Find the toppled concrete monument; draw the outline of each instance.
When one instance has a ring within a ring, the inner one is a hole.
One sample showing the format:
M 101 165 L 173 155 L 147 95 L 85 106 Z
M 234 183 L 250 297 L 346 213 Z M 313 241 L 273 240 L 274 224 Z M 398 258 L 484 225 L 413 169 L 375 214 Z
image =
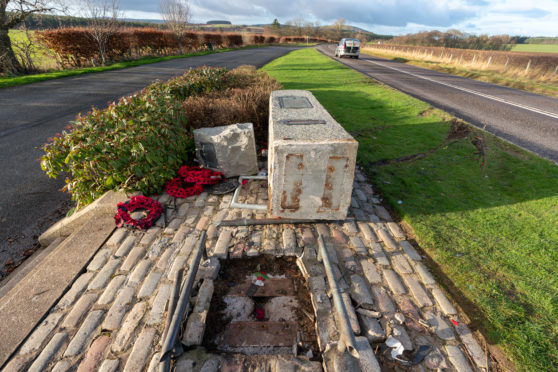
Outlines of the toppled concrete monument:
M 269 213 L 274 217 L 304 219 L 338 220 L 345 219 L 351 198 L 358 143 L 322 106 L 310 92 L 301 90 L 283 90 L 272 92 L 270 99 L 268 178 L 270 193 Z
M 247 175 L 252 175 L 258 173 L 257 156 L 252 122 L 231 125 L 209 128 L 202 128 L 194 130 L 194 137 L 196 149 L 196 157 L 203 167 L 222 172 L 227 178 L 236 176 Z

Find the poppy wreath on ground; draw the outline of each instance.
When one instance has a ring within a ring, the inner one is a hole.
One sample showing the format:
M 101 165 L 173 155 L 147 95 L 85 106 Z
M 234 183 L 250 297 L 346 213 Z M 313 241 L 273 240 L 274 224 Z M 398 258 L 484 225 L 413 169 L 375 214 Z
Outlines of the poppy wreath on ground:
M 213 171 L 209 169 L 200 168 L 196 166 L 182 166 L 178 172 L 179 176 L 183 178 L 185 182 L 187 182 L 205 185 L 212 185 L 217 183 L 223 179 L 223 173 L 219 172 Z
M 160 203 L 157 201 L 145 196 L 135 196 L 126 202 L 117 204 L 118 211 L 114 217 L 117 227 L 121 227 L 125 224 L 133 226 L 143 230 L 151 227 L 164 211 Z M 138 220 L 133 219 L 130 215 L 130 213 L 138 209 L 144 209 L 148 211 L 148 215 Z
M 191 196 L 199 194 L 203 192 L 203 188 L 201 184 L 195 183 L 186 182 L 180 177 L 176 177 L 166 183 L 165 188 L 167 193 L 171 196 L 181 198 L 187 198 Z
M 169 195 L 174 197 L 185 198 L 202 193 L 204 185 L 213 185 L 219 182 L 223 179 L 223 173 L 214 171 L 207 169 L 203 169 L 196 166 L 182 166 L 178 171 L 178 177 L 172 179 L 165 184 L 165 189 Z

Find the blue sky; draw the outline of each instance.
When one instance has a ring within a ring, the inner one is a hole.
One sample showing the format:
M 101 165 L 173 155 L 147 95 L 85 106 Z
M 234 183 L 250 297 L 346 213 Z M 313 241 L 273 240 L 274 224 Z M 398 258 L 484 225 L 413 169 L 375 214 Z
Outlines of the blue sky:
M 539 0 L 535 1 L 515 0 L 331 0 L 190 0 L 193 22 L 200 23 L 216 19 L 228 20 L 235 24 L 250 24 L 271 23 L 276 17 L 282 24 L 299 16 L 310 22 L 319 22 L 323 25 L 332 23 L 339 18 L 344 18 L 347 24 L 358 26 L 373 32 L 383 34 L 403 34 L 432 29 L 445 30 L 453 28 L 476 34 L 502 34 L 536 36 L 558 36 L 558 0 Z M 119 0 L 127 18 L 160 19 L 158 0 Z

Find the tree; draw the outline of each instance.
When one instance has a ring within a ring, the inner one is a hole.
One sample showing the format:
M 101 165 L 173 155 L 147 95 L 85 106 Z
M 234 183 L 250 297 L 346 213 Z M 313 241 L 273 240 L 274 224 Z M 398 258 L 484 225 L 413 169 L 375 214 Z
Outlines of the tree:
M 271 25 L 271 31 L 276 34 L 280 34 L 280 30 L 281 26 L 277 18 L 275 18 Z
M 301 36 L 302 36 L 304 28 L 304 24 L 305 24 L 304 18 L 300 17 L 296 17 L 292 20 L 292 24 L 296 33 L 296 35 Z
M 340 18 L 334 22 L 334 26 L 336 31 L 337 37 L 339 39 L 341 39 L 343 36 L 343 31 L 345 24 L 345 20 L 344 18 Z
M 120 27 L 120 23 L 118 19 L 122 14 L 119 4 L 119 0 L 80 0 L 81 5 L 83 5 L 86 18 L 88 18 L 88 24 L 87 28 L 89 36 L 94 40 L 98 47 L 102 65 L 105 65 L 107 61 L 107 48 L 111 37 L 117 32 Z
M 189 0 L 161 0 L 160 5 L 163 18 L 166 23 L 176 36 L 177 38 L 179 49 L 179 53 L 182 54 L 182 43 L 184 35 L 188 30 L 191 16 Z
M 53 1 L 45 0 L 0 0 L 0 75 L 12 75 L 21 73 L 23 70 L 12 49 L 12 45 L 9 36 L 9 30 L 13 28 L 25 20 L 30 14 L 49 12 L 55 10 L 58 4 Z

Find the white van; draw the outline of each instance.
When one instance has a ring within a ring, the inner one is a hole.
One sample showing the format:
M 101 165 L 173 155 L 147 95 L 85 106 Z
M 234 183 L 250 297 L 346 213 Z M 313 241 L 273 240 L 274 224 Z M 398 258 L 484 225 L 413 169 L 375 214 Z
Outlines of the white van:
M 335 52 L 335 56 L 341 58 L 345 56 L 349 56 L 351 58 L 359 58 L 360 48 L 360 40 L 353 38 L 342 38 L 337 47 Z

